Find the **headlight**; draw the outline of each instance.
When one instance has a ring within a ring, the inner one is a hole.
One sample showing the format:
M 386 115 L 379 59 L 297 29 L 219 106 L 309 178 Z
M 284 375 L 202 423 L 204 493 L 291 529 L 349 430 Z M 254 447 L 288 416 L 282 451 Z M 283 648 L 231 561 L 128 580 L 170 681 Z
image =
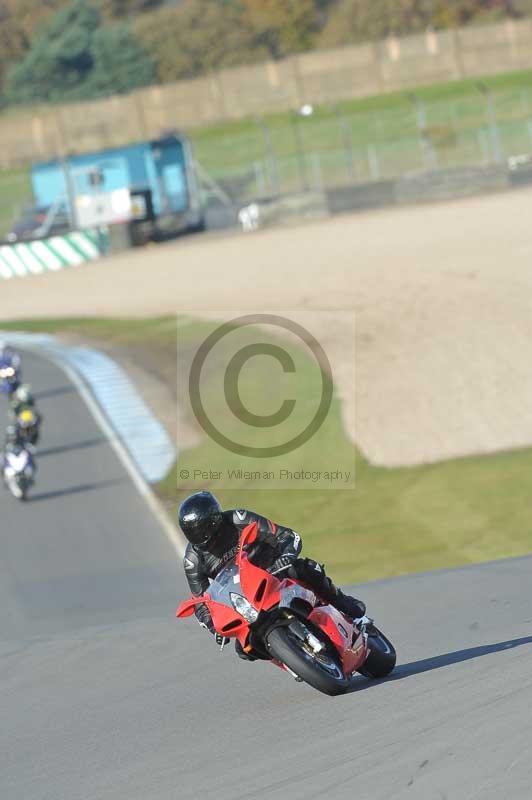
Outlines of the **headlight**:
M 247 622 L 252 623 L 256 621 L 259 615 L 246 598 L 236 593 L 230 593 L 230 597 L 233 607 Z

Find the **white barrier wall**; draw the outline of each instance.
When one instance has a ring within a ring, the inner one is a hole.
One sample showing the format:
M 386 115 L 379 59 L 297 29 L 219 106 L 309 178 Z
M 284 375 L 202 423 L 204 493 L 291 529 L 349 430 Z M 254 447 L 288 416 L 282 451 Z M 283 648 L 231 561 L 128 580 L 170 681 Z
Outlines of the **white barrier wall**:
M 88 262 L 100 257 L 107 251 L 109 239 L 107 231 L 103 229 L 94 229 L 74 232 L 37 241 L 0 245 L 0 278 L 7 279 L 58 270 Z

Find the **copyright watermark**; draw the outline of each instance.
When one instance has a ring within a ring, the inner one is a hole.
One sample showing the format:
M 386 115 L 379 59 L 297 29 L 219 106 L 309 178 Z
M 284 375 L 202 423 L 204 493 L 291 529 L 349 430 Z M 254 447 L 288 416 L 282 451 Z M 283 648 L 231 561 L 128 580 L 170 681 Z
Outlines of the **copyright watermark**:
M 354 325 L 351 315 L 346 314 L 340 323 L 338 314 L 316 312 L 285 314 L 220 312 L 213 320 L 207 320 L 200 315 L 178 322 L 178 447 L 180 443 L 180 425 L 194 426 L 200 433 L 201 446 L 181 452 L 177 480 L 194 485 L 204 482 L 228 486 L 250 484 L 255 488 L 306 488 L 320 486 L 331 488 L 352 488 L 354 481 L 354 448 L 351 430 L 346 429 L 345 421 L 351 411 L 349 404 L 354 402 Z
M 353 473 L 336 469 L 326 470 L 311 470 L 303 468 L 293 470 L 282 468 L 275 470 L 246 470 L 237 468 L 224 470 L 202 469 L 179 469 L 179 478 L 184 481 L 191 481 L 208 482 L 225 480 L 236 481 L 242 480 L 262 482 L 295 481 L 317 483 L 323 481 L 331 483 L 349 483 L 354 477 Z

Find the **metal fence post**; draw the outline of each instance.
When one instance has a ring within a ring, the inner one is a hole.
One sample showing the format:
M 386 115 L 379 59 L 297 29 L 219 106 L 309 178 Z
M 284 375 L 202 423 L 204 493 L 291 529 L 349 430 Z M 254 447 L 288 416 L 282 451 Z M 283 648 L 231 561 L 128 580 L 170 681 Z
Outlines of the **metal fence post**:
M 437 167 L 437 157 L 433 146 L 428 136 L 428 130 L 426 110 L 425 106 L 420 99 L 415 93 L 410 93 L 408 97 L 414 107 L 420 147 L 425 168 L 429 169 Z
M 353 142 L 352 130 L 348 120 L 338 104 L 334 104 L 333 108 L 339 123 L 343 141 L 348 168 L 352 179 L 356 181 L 356 173 Z
M 262 117 L 258 116 L 255 119 L 256 124 L 260 127 L 263 140 L 263 144 L 265 155 L 265 162 L 267 166 L 268 181 L 273 194 L 279 196 L 281 192 L 280 182 L 277 162 L 273 145 L 270 127 Z
M 307 170 L 306 155 L 300 124 L 301 118 L 305 118 L 311 116 L 314 112 L 313 106 L 306 104 L 291 112 L 290 119 L 292 125 L 294 137 L 297 160 L 301 183 L 303 191 L 308 191 L 309 185 Z
M 482 164 L 485 165 L 489 163 L 490 159 L 489 147 L 488 138 L 486 132 L 481 127 L 477 132 L 477 138 L 482 158 Z
M 324 186 L 323 175 L 321 164 L 321 159 L 319 153 L 311 153 L 311 160 L 313 171 L 313 181 L 315 190 L 322 191 Z
M 528 120 L 527 123 L 527 129 L 529 137 L 532 143 L 532 120 Z
M 367 148 L 368 162 L 370 175 L 372 180 L 377 181 L 380 179 L 380 167 L 377 150 L 375 144 L 369 144 Z
M 493 159 L 497 163 L 501 163 L 504 157 L 503 152 L 499 129 L 497 123 L 496 114 L 493 97 L 486 84 L 480 82 L 476 84 L 478 91 L 485 97 L 486 111 L 486 117 L 490 135 Z
M 295 151 L 298 167 L 301 186 L 303 191 L 308 191 L 308 181 L 306 169 L 306 162 L 303 142 L 299 125 L 299 118 L 297 112 L 292 112 L 290 115 L 290 119 L 292 127 L 295 146 Z
M 530 111 L 529 96 L 527 90 L 523 89 L 520 94 L 521 109 L 524 117 L 530 116 Z
M 255 161 L 253 165 L 255 174 L 255 180 L 257 191 L 260 196 L 264 196 L 265 192 L 265 176 L 264 163 L 261 161 Z

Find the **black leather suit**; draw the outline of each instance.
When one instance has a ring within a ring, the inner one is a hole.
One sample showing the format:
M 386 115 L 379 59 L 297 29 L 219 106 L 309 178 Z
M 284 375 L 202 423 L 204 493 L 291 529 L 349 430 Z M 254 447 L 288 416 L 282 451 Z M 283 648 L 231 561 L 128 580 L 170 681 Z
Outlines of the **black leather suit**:
M 192 594 L 199 596 L 206 592 L 211 581 L 227 563 L 234 558 L 238 551 L 240 537 L 244 528 L 256 521 L 258 528 L 258 539 L 270 539 L 273 533 L 278 543 L 277 551 L 272 550 L 272 562 L 281 555 L 288 555 L 294 558 L 293 564 L 282 576 L 300 579 L 311 588 L 324 600 L 345 611 L 343 605 L 347 600 L 358 605 L 356 616 L 360 616 L 365 613 L 365 607 L 363 603 L 347 597 L 338 589 L 326 575 L 323 566 L 309 558 L 298 558 L 302 545 L 301 537 L 291 529 L 274 523 L 265 517 L 248 510 L 227 510 L 222 513 L 222 523 L 214 538 L 208 544 L 208 549 L 188 543 L 184 558 L 184 569 Z M 214 629 L 210 613 L 205 604 L 199 604 L 194 611 L 200 623 L 214 633 Z M 237 653 L 242 655 L 238 646 Z

